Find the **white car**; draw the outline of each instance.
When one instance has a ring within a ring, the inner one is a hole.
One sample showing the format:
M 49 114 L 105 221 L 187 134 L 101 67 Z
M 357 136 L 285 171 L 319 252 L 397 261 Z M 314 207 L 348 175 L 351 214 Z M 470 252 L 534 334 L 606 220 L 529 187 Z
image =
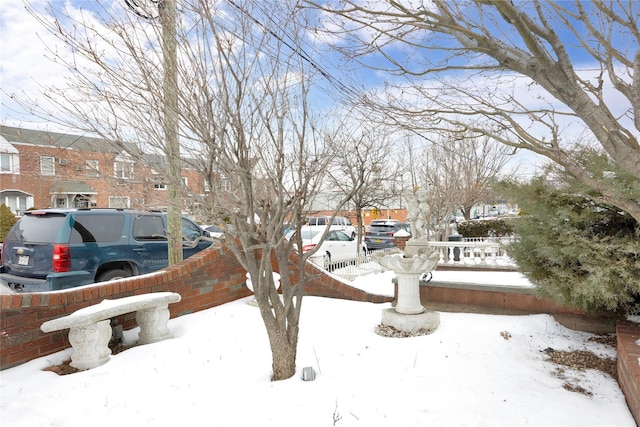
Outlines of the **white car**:
M 367 252 L 366 244 L 362 243 L 359 249 L 355 239 L 340 230 L 329 230 L 324 240 L 315 254 L 315 256 L 322 260 L 322 265 L 326 270 L 330 270 L 335 264 L 346 263 L 355 260 L 357 256 L 364 257 Z M 301 228 L 302 246 L 302 252 L 304 253 L 312 250 L 318 245 L 324 231 L 323 228 L 310 226 Z
M 356 229 L 349 219 L 345 217 L 339 217 L 337 216 L 332 219 L 328 216 L 310 217 L 306 225 L 312 227 L 316 227 L 319 229 L 323 229 L 331 220 L 330 230 L 339 230 L 344 232 L 351 237 L 355 238 L 356 234 Z
M 226 224 L 224 227 L 216 225 L 202 225 L 201 228 L 208 232 L 210 237 L 218 238 L 223 240 L 225 233 L 225 231 L 233 233 L 234 229 L 230 224 Z

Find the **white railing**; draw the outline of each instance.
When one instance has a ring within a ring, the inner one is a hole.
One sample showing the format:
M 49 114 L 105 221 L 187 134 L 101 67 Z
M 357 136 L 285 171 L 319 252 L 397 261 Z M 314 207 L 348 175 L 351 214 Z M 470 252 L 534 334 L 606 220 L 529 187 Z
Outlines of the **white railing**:
M 428 244 L 440 251 L 440 264 L 496 266 L 497 267 L 516 267 L 515 263 L 508 255 L 506 249 L 508 245 L 495 241 L 437 242 L 433 241 Z
M 370 255 L 359 256 L 349 260 L 339 262 L 332 265 L 331 272 L 336 275 L 348 280 L 352 280 L 360 276 L 382 272 L 383 270 L 381 265 L 371 259 Z M 317 255 L 310 258 L 309 260 L 321 268 L 324 268 L 324 255 Z
M 429 245 L 439 251 L 440 255 L 439 265 L 464 266 L 509 267 L 516 267 L 515 263 L 508 255 L 506 251 L 506 244 L 494 239 L 482 241 L 451 241 L 443 242 L 430 240 Z M 368 255 L 364 257 L 358 257 L 348 261 L 344 261 L 332 267 L 332 273 L 351 281 L 356 277 L 383 271 L 381 266 Z M 311 261 L 323 268 L 324 256 L 311 257 Z

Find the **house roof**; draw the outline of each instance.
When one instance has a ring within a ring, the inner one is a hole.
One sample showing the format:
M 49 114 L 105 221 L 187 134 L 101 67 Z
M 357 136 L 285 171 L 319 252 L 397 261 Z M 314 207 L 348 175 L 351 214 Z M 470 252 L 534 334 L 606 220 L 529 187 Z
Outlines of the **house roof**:
M 118 147 L 106 140 L 99 138 L 72 134 L 68 134 L 0 125 L 0 152 L 4 153 L 7 152 L 16 154 L 20 151 L 11 144 L 27 144 L 71 149 L 81 151 L 107 152 L 120 154 L 123 153 L 123 149 Z M 142 152 L 135 144 L 125 143 L 120 144 L 131 148 L 132 153 L 140 153 L 136 158 L 142 160 L 150 166 L 160 171 L 165 169 L 166 162 L 164 155 Z M 182 164 L 182 168 L 192 168 L 194 159 L 181 156 Z M 8 147 L 7 150 L 12 149 L 16 151 L 3 151 L 5 146 L 2 142 L 3 137 Z
M 98 194 L 91 186 L 82 181 L 62 180 L 56 182 L 51 188 L 49 192 L 51 194 Z
M 118 152 L 118 150 L 103 139 L 79 135 L 29 129 L 0 125 L 0 137 L 5 139 L 9 143 L 19 143 L 46 146 L 53 146 L 84 151 Z

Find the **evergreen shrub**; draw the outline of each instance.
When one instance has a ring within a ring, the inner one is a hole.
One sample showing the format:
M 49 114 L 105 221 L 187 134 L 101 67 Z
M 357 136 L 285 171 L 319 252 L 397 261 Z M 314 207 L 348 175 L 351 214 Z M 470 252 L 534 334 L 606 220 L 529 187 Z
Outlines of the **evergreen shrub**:
M 513 219 L 508 220 L 500 219 L 496 219 L 494 220 L 478 220 L 466 221 L 458 224 L 457 227 L 458 233 L 465 237 L 501 237 L 513 235 L 514 229 L 512 224 Z
M 509 185 L 512 194 L 528 214 L 513 223 L 518 239 L 509 246 L 508 253 L 515 260 L 523 274 L 538 287 L 540 294 L 565 306 L 596 313 L 606 312 L 627 315 L 640 313 L 640 226 L 629 214 L 580 193 L 550 187 L 540 179 L 528 184 Z
M 5 237 L 8 233 L 17 220 L 15 215 L 11 211 L 5 204 L 0 204 L 0 242 L 3 242 Z

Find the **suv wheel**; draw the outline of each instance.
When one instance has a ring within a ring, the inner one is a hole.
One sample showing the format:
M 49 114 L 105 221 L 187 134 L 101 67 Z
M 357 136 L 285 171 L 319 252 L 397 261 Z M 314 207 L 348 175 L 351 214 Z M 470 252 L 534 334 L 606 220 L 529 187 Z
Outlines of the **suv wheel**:
M 114 270 L 109 270 L 100 275 L 96 281 L 97 282 L 101 282 L 113 280 L 130 277 L 132 276 L 132 274 L 124 270 L 120 269 L 112 269 Z

